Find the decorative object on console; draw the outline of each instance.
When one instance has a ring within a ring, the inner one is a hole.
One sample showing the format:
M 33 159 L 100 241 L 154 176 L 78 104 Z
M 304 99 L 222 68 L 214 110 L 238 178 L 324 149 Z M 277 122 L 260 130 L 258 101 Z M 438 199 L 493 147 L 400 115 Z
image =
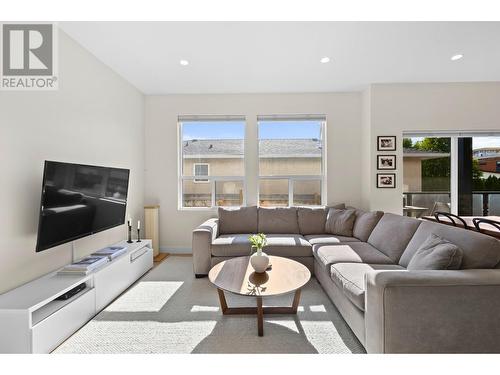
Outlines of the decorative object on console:
M 395 173 L 389 173 L 385 174 L 379 173 L 377 175 L 377 188 L 395 188 L 396 184 L 395 180 L 396 176 Z
M 125 246 L 111 246 L 99 250 L 91 254 L 93 256 L 104 256 L 108 257 L 109 260 L 112 260 L 123 254 L 127 251 L 127 247 Z
M 380 170 L 396 170 L 396 155 L 377 155 L 377 169 Z
M 131 227 L 132 229 L 131 222 L 131 218 L 129 215 L 128 222 L 128 238 L 127 243 L 132 243 L 133 241 L 132 242 Z
M 140 221 L 138 221 L 137 230 L 138 237 L 136 242 L 141 242 L 140 235 Z
M 378 136 L 377 139 L 377 151 L 396 151 L 396 136 Z
M 262 251 L 263 247 L 267 245 L 267 239 L 264 233 L 260 233 L 258 234 L 249 236 L 249 240 L 252 246 L 252 249 L 256 249 L 256 252 L 250 256 L 250 262 L 252 266 L 256 273 L 264 273 L 269 265 L 269 257 Z
M 91 272 L 100 267 L 109 261 L 108 257 L 105 255 L 91 255 L 93 256 L 88 256 L 78 261 L 68 265 L 61 269 L 58 273 L 59 274 L 87 275 Z

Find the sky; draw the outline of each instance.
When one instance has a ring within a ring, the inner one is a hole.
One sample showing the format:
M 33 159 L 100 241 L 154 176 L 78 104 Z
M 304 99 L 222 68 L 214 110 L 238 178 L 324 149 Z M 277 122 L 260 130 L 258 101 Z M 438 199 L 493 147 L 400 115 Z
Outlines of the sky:
M 259 139 L 307 139 L 320 138 L 321 121 L 261 121 L 259 124 Z M 221 123 L 211 122 L 185 122 L 182 124 L 183 134 L 183 140 L 202 139 L 244 139 L 245 122 L 235 122 L 225 122 Z
M 488 137 L 473 137 L 473 149 L 475 149 L 487 147 L 500 147 L 500 136 L 490 136 Z M 423 139 L 423 137 L 412 137 L 413 143 L 414 143 Z
M 261 121 L 259 124 L 259 139 L 307 139 L 320 138 L 321 121 Z M 241 121 L 213 122 L 183 122 L 183 140 L 202 139 L 244 139 L 245 127 L 245 122 Z M 488 147 L 500 147 L 500 135 L 493 137 L 473 137 L 473 149 Z M 415 141 L 423 139 L 422 137 L 412 138 Z

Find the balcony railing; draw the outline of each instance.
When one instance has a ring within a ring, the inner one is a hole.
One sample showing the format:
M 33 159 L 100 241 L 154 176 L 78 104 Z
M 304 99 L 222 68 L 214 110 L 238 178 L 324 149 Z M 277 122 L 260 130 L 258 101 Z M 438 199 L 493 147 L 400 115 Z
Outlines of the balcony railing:
M 433 211 L 443 211 L 443 207 L 450 204 L 451 196 L 450 191 L 435 191 L 431 192 L 407 192 L 403 193 L 403 206 L 415 206 L 425 208 L 427 208 L 427 211 L 423 212 L 422 215 L 430 215 L 434 213 Z M 473 216 L 496 216 L 500 215 L 500 191 L 473 191 Z

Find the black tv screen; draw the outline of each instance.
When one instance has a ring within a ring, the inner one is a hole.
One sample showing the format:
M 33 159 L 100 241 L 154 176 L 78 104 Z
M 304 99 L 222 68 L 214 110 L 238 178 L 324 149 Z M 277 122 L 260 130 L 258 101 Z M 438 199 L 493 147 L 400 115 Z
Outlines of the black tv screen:
M 37 252 L 123 224 L 125 220 L 129 175 L 129 169 L 124 169 L 49 161 L 45 161 L 36 250 Z

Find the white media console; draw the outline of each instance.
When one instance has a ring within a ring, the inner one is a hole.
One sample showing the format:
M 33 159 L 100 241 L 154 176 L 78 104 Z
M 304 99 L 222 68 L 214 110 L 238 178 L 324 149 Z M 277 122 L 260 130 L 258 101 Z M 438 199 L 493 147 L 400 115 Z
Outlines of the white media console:
M 130 244 L 124 241 L 113 246 L 127 246 L 127 252 L 89 274 L 84 276 L 62 275 L 53 272 L 1 295 L 0 296 L 0 353 L 49 353 L 99 312 L 144 274 L 153 267 L 153 252 L 151 240 L 144 240 Z M 57 300 L 56 298 L 82 283 L 86 283 L 86 288 L 74 296 L 66 300 Z

